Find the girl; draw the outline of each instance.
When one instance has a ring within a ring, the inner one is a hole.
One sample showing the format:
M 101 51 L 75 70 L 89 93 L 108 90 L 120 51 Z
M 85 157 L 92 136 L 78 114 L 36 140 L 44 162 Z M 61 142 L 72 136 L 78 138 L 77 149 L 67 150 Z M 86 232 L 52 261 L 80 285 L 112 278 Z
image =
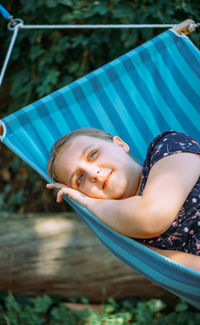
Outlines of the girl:
M 112 136 L 104 131 L 91 128 L 85 128 L 71 132 L 56 142 L 53 146 L 48 164 L 49 173 L 55 183 L 46 185 L 50 189 L 55 188 L 59 189 L 57 196 L 57 202 L 61 202 L 63 195 L 67 195 L 88 209 L 107 225 L 117 231 L 127 236 L 132 237 L 160 253 L 176 261 L 194 269 L 200 271 L 200 148 L 200 144 L 190 136 L 176 131 L 169 131 L 159 134 L 149 145 L 143 167 L 129 154 L 129 145 L 117 136 Z

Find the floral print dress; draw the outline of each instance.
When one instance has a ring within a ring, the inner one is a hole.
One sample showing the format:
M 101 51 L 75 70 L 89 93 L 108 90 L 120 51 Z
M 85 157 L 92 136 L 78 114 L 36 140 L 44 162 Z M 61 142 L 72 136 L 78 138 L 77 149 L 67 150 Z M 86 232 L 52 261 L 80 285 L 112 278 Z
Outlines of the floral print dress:
M 200 176 L 197 182 L 188 196 L 174 221 L 167 231 L 157 237 L 148 239 L 139 239 L 139 241 L 145 244 L 159 248 L 183 251 L 195 254 L 200 256 Z M 183 152 L 200 153 L 200 143 L 191 137 L 183 133 L 174 131 L 168 131 L 160 134 L 151 142 L 148 148 L 142 171 L 142 181 L 139 195 L 141 196 L 145 187 L 150 170 L 155 163 L 162 158 L 170 155 Z

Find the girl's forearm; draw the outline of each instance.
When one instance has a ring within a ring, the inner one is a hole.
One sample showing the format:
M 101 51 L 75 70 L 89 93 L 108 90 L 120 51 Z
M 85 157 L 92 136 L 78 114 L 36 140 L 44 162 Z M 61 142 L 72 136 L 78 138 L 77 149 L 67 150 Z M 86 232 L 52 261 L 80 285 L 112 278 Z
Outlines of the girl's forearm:
M 160 234 L 159 230 L 154 226 L 158 224 L 157 220 L 160 219 L 160 216 L 155 209 L 155 204 L 150 203 L 142 196 L 136 196 L 125 199 L 113 200 L 109 200 L 97 199 L 89 197 L 79 191 L 69 188 L 63 185 L 64 184 L 55 183 L 53 184 L 47 184 L 47 188 L 51 189 L 54 188 L 58 188 L 59 190 L 57 194 L 57 202 L 61 202 L 63 195 L 66 195 L 80 204 L 84 206 L 100 219 L 100 220 L 111 228 L 127 236 L 137 238 L 151 238 L 156 236 Z
M 91 211 L 104 223 L 108 226 L 117 231 L 127 236 L 138 238 L 150 238 L 156 236 L 155 229 L 152 230 L 149 224 L 148 220 L 151 220 L 151 212 L 149 207 L 144 200 L 142 196 L 137 196 L 126 199 L 120 200 L 97 200 Z
M 148 223 L 152 224 L 151 220 L 153 220 L 153 214 L 150 210 L 149 205 L 142 196 L 136 196 L 125 199 L 120 200 L 107 200 L 92 198 L 87 196 L 79 191 L 73 189 L 65 186 L 59 183 L 55 183 L 51 184 L 47 184 L 47 188 L 51 189 L 55 188 L 59 189 L 57 196 L 57 202 L 61 202 L 63 196 L 66 195 L 70 198 L 74 200 L 85 207 L 89 210 L 100 219 L 100 220 L 111 228 L 127 236 L 138 238 L 149 238 L 154 237 L 155 233 L 155 229 L 152 233 L 151 227 Z

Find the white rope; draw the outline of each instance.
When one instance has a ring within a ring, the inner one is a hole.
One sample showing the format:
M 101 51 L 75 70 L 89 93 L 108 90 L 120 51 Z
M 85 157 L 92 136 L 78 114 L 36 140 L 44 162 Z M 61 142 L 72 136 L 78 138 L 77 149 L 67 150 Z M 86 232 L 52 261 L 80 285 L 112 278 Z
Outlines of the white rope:
M 200 27 L 200 23 L 193 23 L 195 24 L 190 24 L 188 28 L 188 31 L 191 32 L 195 31 L 196 28 Z
M 0 79 L 0 86 L 1 86 L 3 79 L 8 63 L 14 46 L 17 36 L 19 29 L 20 25 L 21 24 L 17 25 L 14 29 L 12 37 L 7 53 L 3 66 L 1 70 Z
M 0 86 L 1 86 L 10 57 L 16 40 L 19 29 L 107 29 L 128 28 L 170 28 L 174 26 L 176 25 L 169 24 L 165 25 L 159 24 L 149 24 L 151 25 L 145 24 L 146 25 L 138 24 L 140 25 L 132 24 L 124 24 L 113 25 L 115 24 L 105 25 L 101 24 L 97 25 L 48 25 L 25 25 L 23 24 L 23 20 L 17 18 L 11 20 L 8 25 L 8 29 L 12 31 L 13 31 L 12 39 L 11 40 L 7 53 L 1 72 L 0 77 Z
M 94 25 L 96 24 L 92 25 L 91 24 L 87 25 L 75 24 L 77 25 L 21 25 L 20 28 L 25 29 L 116 29 L 121 28 L 119 29 L 128 28 L 170 28 L 175 26 L 176 24 L 130 24 L 117 24 L 119 25 L 112 24 L 102 25 L 104 24 Z
M 25 25 L 23 24 L 23 20 L 17 18 L 11 20 L 8 25 L 8 29 L 13 31 L 11 42 L 9 46 L 5 60 L 1 71 L 0 78 L 0 86 L 1 86 L 6 69 L 13 49 L 17 36 L 19 29 L 115 29 L 136 28 L 134 29 L 143 28 L 172 28 L 177 25 L 175 24 L 122 24 L 111 24 L 103 25 L 105 24 L 94 25 L 88 24 L 90 25 L 83 25 L 79 24 L 75 25 Z M 194 27 L 199 27 L 200 23 L 196 23 L 198 24 L 192 24 L 191 29 L 196 28 Z
M 3 121 L 1 119 L 0 122 L 0 127 L 2 127 L 3 131 L 1 135 L 0 133 L 0 141 L 3 141 L 3 139 L 6 135 L 6 127 Z

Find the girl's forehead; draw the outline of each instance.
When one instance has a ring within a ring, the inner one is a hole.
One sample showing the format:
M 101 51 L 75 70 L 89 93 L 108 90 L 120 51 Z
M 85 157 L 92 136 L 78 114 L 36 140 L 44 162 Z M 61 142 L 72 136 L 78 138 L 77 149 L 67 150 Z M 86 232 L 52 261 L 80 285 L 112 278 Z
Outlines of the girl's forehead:
M 57 155 L 58 158 L 61 159 L 65 157 L 72 158 L 73 158 L 82 153 L 85 149 L 86 148 L 95 144 L 95 140 L 94 142 L 93 138 L 85 136 L 77 136 L 68 143 L 63 146 L 59 151 Z
M 85 146 L 92 145 L 98 145 L 105 146 L 109 143 L 113 143 L 111 141 L 107 141 L 107 140 L 101 138 L 95 137 L 84 135 L 80 135 L 71 140 L 70 145 L 72 147 L 80 147 L 84 149 L 83 147 Z
M 95 148 L 95 146 L 97 146 L 101 148 L 106 148 L 108 145 L 111 150 L 110 145 L 114 145 L 112 141 L 108 141 L 104 139 L 99 138 L 85 135 L 80 135 L 82 136 L 76 136 L 75 138 L 71 139 L 71 141 L 63 146 L 59 151 L 56 159 L 61 160 L 74 160 L 81 159 L 81 158 L 84 154 L 86 152 L 91 148 Z

